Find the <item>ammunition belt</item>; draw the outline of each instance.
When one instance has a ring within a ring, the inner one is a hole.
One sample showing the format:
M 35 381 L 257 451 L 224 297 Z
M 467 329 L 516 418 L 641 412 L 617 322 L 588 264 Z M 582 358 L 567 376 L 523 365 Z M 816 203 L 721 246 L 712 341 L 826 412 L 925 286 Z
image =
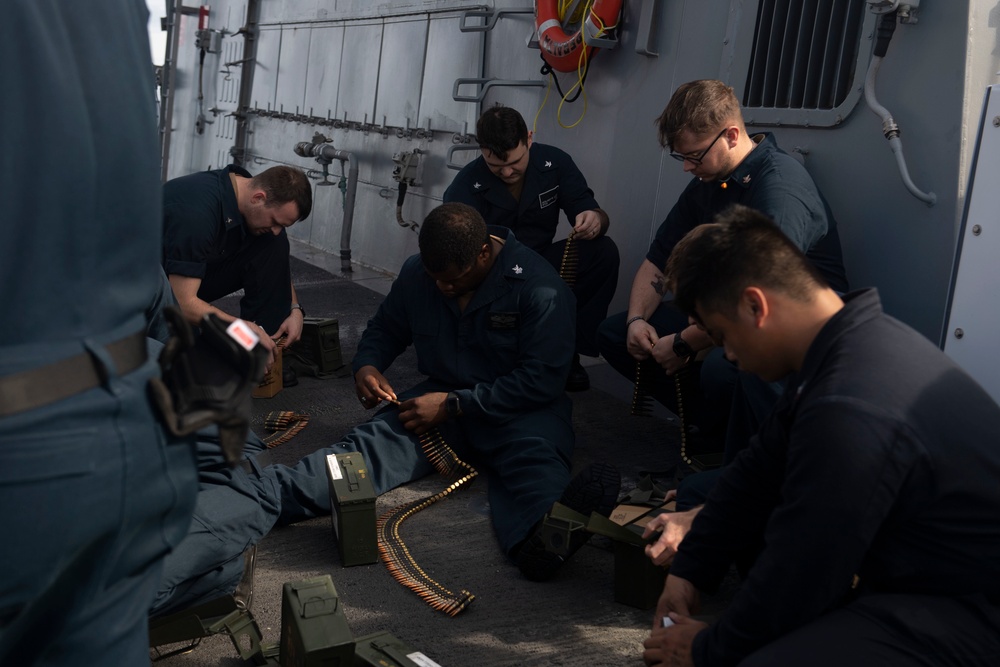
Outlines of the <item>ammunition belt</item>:
M 106 372 L 88 351 L 51 364 L 6 376 L 0 378 L 0 418 L 42 407 L 84 392 L 99 386 L 106 380 Z M 144 330 L 108 344 L 105 347 L 118 375 L 123 376 L 139 368 L 147 360 L 146 335 Z
M 651 388 L 656 372 L 664 372 L 652 358 L 637 361 L 635 382 L 631 407 L 631 415 L 636 416 L 646 416 L 650 413 Z M 692 460 L 687 451 L 687 439 L 688 431 L 685 417 L 684 404 L 684 383 L 688 378 L 690 372 L 690 366 L 686 366 L 675 372 L 673 376 L 677 407 L 677 414 L 680 431 L 680 458 L 685 464 L 692 465 Z
M 265 429 L 272 432 L 262 440 L 268 448 L 273 448 L 290 440 L 302 430 L 308 423 L 310 415 L 289 411 L 271 411 L 266 417 L 264 423 Z
M 558 274 L 569 287 L 573 287 L 576 281 L 579 264 L 579 249 L 575 242 L 576 230 L 571 232 L 566 240 Z
M 662 371 L 652 358 L 644 360 L 637 360 L 631 411 L 631 416 L 649 416 L 652 397 L 650 391 L 657 370 Z
M 404 504 L 385 512 L 377 521 L 379 552 L 391 575 L 405 586 L 414 591 L 432 607 L 454 617 L 468 606 L 476 597 L 465 589 L 455 594 L 433 579 L 419 566 L 402 539 L 399 530 L 401 523 L 417 512 L 437 502 L 472 481 L 478 474 L 475 469 L 460 460 L 436 428 L 420 436 L 420 443 L 427 458 L 439 473 L 450 480 L 450 484 L 443 490 L 428 497 Z

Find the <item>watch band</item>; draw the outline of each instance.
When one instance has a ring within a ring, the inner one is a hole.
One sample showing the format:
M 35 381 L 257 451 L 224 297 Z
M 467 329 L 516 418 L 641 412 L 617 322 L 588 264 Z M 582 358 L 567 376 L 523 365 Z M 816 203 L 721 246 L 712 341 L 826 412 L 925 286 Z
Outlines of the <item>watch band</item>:
M 449 392 L 446 397 L 445 404 L 445 410 L 449 417 L 458 417 L 462 415 L 461 405 L 459 396 L 454 392 Z
M 296 303 L 292 303 L 290 307 L 290 311 L 298 309 L 297 310 L 301 311 L 303 318 L 306 316 L 306 312 L 302 306 L 300 304 Z
M 687 341 L 683 340 L 680 332 L 677 332 L 674 337 L 672 348 L 672 350 L 677 357 L 684 360 L 685 363 L 689 363 L 696 355 L 696 353 Z

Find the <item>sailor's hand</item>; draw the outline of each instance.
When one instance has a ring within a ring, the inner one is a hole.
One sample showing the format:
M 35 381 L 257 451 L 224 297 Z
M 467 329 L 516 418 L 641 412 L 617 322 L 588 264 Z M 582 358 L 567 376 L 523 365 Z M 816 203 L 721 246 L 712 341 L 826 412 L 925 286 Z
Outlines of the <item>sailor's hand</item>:
M 254 322 L 243 320 L 258 337 L 260 344 L 268 354 L 268 357 L 265 368 L 265 373 L 269 373 L 274 363 L 277 352 L 276 343 L 264 329 Z
M 389 382 L 374 366 L 367 365 L 360 368 L 355 375 L 356 393 L 362 405 L 367 409 L 375 408 L 383 401 L 396 401 L 397 397 Z
M 655 328 L 644 320 L 636 320 L 628 325 L 626 340 L 627 348 L 630 355 L 637 360 L 643 360 L 649 358 L 659 337 Z
M 272 337 L 275 341 L 286 335 L 285 346 L 289 346 L 301 339 L 304 317 L 301 310 L 297 308 L 291 310 L 290 313 Z
M 447 419 L 446 404 L 447 392 L 433 392 L 404 401 L 400 405 L 399 419 L 405 428 L 418 434 L 422 434 Z
M 586 240 L 592 240 L 598 237 L 601 233 L 602 221 L 600 214 L 595 210 L 587 210 L 578 214 L 575 219 L 574 228 L 575 238 Z
M 649 539 L 656 531 L 661 531 L 657 541 L 645 547 L 645 552 L 655 565 L 669 565 L 690 528 L 694 518 L 701 509 L 701 507 L 683 512 L 667 512 L 656 516 L 647 523 L 642 537 Z
M 655 627 L 648 638 L 644 642 L 643 658 L 646 665 L 652 666 L 675 667 L 693 667 L 692 648 L 693 642 L 698 633 L 707 627 L 707 624 L 684 615 L 672 612 L 669 616 L 671 622 L 669 627 Z
M 651 355 L 656 362 L 663 368 L 668 375 L 671 375 L 682 369 L 686 364 L 686 360 L 678 357 L 673 353 L 673 344 L 676 334 L 671 334 L 660 339 L 655 343 L 651 350 Z
M 658 601 L 653 621 L 653 631 L 662 627 L 662 620 L 664 616 L 668 616 L 671 612 L 687 616 L 697 613 L 700 603 L 700 595 L 698 591 L 690 581 L 669 573 L 665 582 L 663 591 Z

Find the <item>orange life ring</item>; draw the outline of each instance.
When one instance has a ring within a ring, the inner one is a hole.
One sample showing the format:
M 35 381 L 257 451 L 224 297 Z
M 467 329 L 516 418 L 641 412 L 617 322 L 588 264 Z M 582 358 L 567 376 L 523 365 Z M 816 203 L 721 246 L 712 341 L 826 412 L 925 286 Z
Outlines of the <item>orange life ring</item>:
M 588 39 L 601 35 L 605 29 L 617 24 L 622 5 L 622 0 L 594 0 L 581 29 L 569 36 L 563 29 L 558 14 L 559 0 L 535 0 L 536 28 L 542 57 L 552 69 L 562 72 L 574 72 L 579 68 L 585 33 Z M 588 61 L 598 49 L 594 47 L 586 47 Z

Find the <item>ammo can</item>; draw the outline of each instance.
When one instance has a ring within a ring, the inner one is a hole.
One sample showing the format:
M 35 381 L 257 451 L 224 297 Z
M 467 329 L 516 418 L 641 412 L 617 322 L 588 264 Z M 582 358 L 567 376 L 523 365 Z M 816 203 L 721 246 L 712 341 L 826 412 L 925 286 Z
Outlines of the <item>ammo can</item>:
M 298 349 L 302 349 L 307 357 L 315 363 L 321 373 L 332 373 L 344 365 L 340 348 L 338 319 L 312 318 L 306 317 L 303 322 L 303 330 L 300 342 L 296 343 Z
M 280 640 L 280 664 L 286 667 L 349 667 L 353 666 L 355 643 L 330 575 L 283 584 L 282 609 L 282 620 Z
M 614 600 L 619 603 L 640 609 L 649 609 L 655 606 L 662 592 L 667 572 L 665 568 L 655 565 L 645 554 L 644 548 L 647 541 L 642 538 L 643 529 L 634 523 L 622 526 L 594 512 L 590 518 L 587 527 L 591 532 L 611 538 L 613 542 L 614 564 Z M 643 517 L 660 510 L 650 509 Z
M 667 572 L 664 567 L 654 565 L 645 553 L 644 545 L 621 541 L 613 541 L 614 563 L 614 600 L 621 604 L 644 610 L 654 608 L 663 590 Z
M 384 631 L 356 638 L 354 667 L 441 667 L 422 653 L 411 648 L 388 632 Z
M 338 547 L 343 566 L 377 563 L 378 559 L 375 501 L 375 494 L 364 457 L 358 452 L 327 455 L 327 468 L 332 511 L 331 516 L 333 532 L 338 542 Z

